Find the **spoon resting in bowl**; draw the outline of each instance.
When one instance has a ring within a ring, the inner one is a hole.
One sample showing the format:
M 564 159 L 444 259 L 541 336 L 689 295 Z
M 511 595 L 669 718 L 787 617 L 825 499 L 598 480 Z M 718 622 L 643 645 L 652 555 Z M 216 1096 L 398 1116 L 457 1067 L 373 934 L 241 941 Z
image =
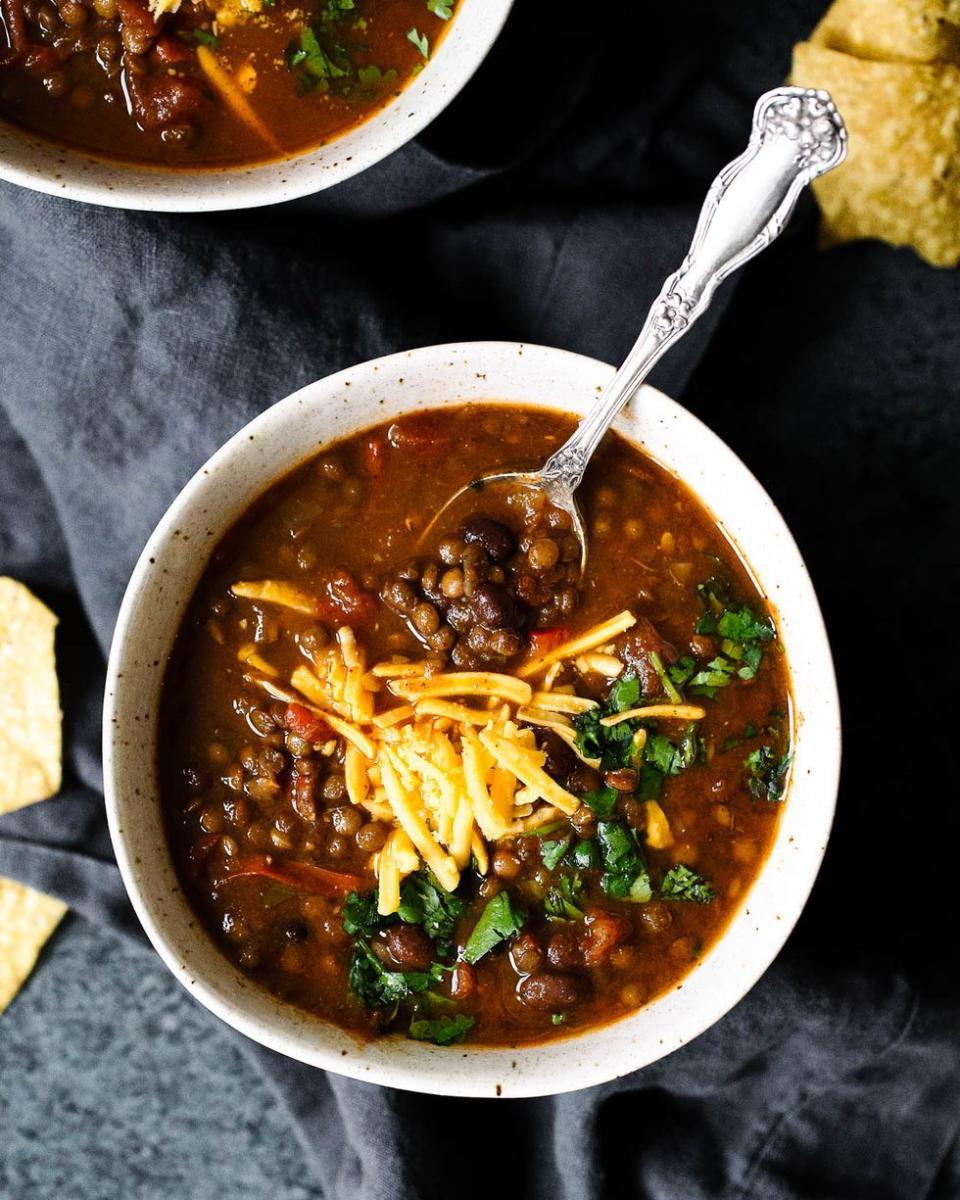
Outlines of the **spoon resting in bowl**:
M 444 513 L 465 495 L 494 485 L 542 491 L 552 505 L 568 514 L 581 547 L 581 572 L 587 561 L 587 535 L 575 495 L 594 452 L 617 415 L 637 391 L 657 361 L 673 346 L 708 308 L 718 285 L 732 272 L 765 249 L 782 232 L 804 187 L 844 161 L 848 133 L 827 91 L 784 86 L 764 94 L 755 107 L 751 136 L 745 151 L 719 173 L 706 196 L 690 249 L 678 270 L 667 278 L 651 307 L 638 338 L 619 370 L 589 409 L 570 438 L 536 471 L 493 472 L 471 481 L 452 496 L 426 526 L 420 540 L 426 538 Z

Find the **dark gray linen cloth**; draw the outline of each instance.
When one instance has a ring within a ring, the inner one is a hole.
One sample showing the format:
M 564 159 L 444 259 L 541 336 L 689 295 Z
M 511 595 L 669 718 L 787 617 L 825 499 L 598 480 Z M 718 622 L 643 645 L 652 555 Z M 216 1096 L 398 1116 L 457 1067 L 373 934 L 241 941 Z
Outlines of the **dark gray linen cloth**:
M 65 712 L 65 785 L 59 798 L 0 819 L 0 871 L 63 897 L 80 917 L 140 936 L 112 859 L 102 812 L 98 727 L 105 655 L 125 581 L 154 523 L 194 469 L 242 423 L 298 386 L 351 363 L 418 344 L 484 337 L 539 341 L 618 361 L 629 347 L 650 298 L 685 250 L 706 183 L 744 144 L 754 97 L 786 76 L 791 44 L 807 34 L 824 7 L 818 0 L 610 6 L 519 0 L 499 45 L 465 92 L 420 140 L 341 188 L 276 209 L 205 217 L 117 214 L 0 186 L 0 571 L 27 581 L 59 614 L 58 654 Z M 454 1102 L 378 1089 L 300 1066 L 239 1039 L 288 1109 L 322 1194 L 347 1200 L 505 1194 L 580 1200 L 596 1197 L 919 1200 L 960 1196 L 960 988 L 956 982 L 957 814 L 951 695 L 956 648 L 958 411 L 960 275 L 929 269 L 909 251 L 868 244 L 819 253 L 812 204 L 805 204 L 785 238 L 746 272 L 654 379 L 714 427 L 759 475 L 795 532 L 818 588 L 835 649 L 845 720 L 845 760 L 835 833 L 808 909 L 772 969 L 724 1020 L 667 1060 L 606 1086 L 539 1101 Z

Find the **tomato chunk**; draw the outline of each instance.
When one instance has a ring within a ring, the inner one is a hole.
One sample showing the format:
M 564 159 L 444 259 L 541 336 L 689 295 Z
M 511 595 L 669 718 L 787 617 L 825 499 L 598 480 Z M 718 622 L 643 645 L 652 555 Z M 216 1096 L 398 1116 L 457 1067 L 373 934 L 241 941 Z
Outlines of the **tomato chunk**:
M 566 626 L 555 626 L 542 629 L 531 630 L 528 635 L 531 646 L 535 653 L 539 655 L 552 651 L 571 638 L 571 629 Z
M 368 889 L 368 881 L 357 875 L 333 871 L 297 861 L 277 861 L 268 855 L 242 858 L 229 868 L 226 879 L 244 877 L 262 877 L 289 887 L 294 890 L 325 896 L 346 896 L 349 892 Z
M 586 967 L 595 966 L 604 961 L 609 955 L 631 932 L 633 926 L 627 917 L 597 909 L 589 911 L 585 919 L 584 927 L 579 937 L 579 945 Z
M 331 727 L 321 718 L 304 706 L 296 703 L 289 703 L 285 711 L 283 721 L 284 726 L 292 733 L 301 738 L 312 743 L 324 742 L 334 735 Z
M 377 611 L 377 601 L 373 596 L 363 590 L 350 573 L 343 569 L 338 569 L 326 581 L 327 599 L 318 600 L 318 617 L 332 623 L 341 623 L 345 621 L 361 624 L 369 623 L 375 618 Z

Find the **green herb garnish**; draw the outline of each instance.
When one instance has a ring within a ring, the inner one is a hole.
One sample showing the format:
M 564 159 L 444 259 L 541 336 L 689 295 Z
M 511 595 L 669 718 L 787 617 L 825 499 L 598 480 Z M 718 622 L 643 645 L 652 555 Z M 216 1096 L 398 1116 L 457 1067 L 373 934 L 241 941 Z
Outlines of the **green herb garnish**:
M 609 821 L 598 824 L 598 839 L 600 843 L 604 872 L 600 882 L 605 893 L 613 898 L 641 902 L 647 902 L 652 896 L 651 880 L 635 832 L 620 822 Z
M 467 963 L 474 964 L 497 946 L 501 942 L 519 932 L 523 926 L 525 918 L 522 913 L 514 909 L 508 892 L 502 891 L 489 901 L 469 937 L 463 951 L 462 957 Z
M 408 1037 L 414 1040 L 425 1041 L 441 1046 L 462 1042 L 475 1023 L 475 1018 L 459 1013 L 453 1016 L 444 1015 L 433 1019 L 417 1018 L 412 1021 L 408 1030 Z
M 424 59 L 428 60 L 430 56 L 430 48 L 428 38 L 422 34 L 414 27 L 407 32 L 407 38 L 418 50 Z
M 583 889 L 583 881 L 579 873 L 562 875 L 558 884 L 549 889 L 543 901 L 545 914 L 551 920 L 580 920 L 585 914 L 580 902 Z
M 441 20 L 448 20 L 452 18 L 453 4 L 453 0 L 427 0 L 427 9 Z
M 660 888 L 660 896 L 665 899 L 689 901 L 700 904 L 709 903 L 715 896 L 713 888 L 702 876 L 682 864 L 677 864 L 669 869 L 664 876 Z
M 764 745 L 754 750 L 744 759 L 744 764 L 748 767 L 751 776 L 748 783 L 752 797 L 772 802 L 782 801 L 788 770 L 793 755 L 788 752 L 779 758 L 771 747 Z
M 349 987 L 367 1007 L 395 1007 L 400 1001 L 423 991 L 442 978 L 443 967 L 435 962 L 427 972 L 403 972 L 386 969 L 374 953 L 365 939 L 359 937 L 355 943 L 348 976 Z
M 569 835 L 562 839 L 540 842 L 540 851 L 542 862 L 551 871 L 555 869 L 569 846 L 571 839 Z

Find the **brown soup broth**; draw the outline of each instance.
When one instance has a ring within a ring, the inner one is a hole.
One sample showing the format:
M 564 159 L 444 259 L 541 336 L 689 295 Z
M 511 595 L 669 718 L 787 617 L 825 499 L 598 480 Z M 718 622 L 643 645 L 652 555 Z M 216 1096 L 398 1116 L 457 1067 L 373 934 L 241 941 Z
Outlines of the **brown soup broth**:
M 341 752 L 316 756 L 315 797 L 303 812 L 292 802 L 285 734 L 270 725 L 264 694 L 245 680 L 237 648 L 253 643 L 283 681 L 288 680 L 319 624 L 321 643 L 337 622 L 230 596 L 230 584 L 243 579 L 284 579 L 318 595 L 333 596 L 348 577 L 363 603 L 342 620 L 354 626 L 371 664 L 401 653 L 421 660 L 425 643 L 406 617 L 378 598 L 402 563 L 437 559 L 438 547 L 459 525 L 452 517 L 420 548 L 416 541 L 428 518 L 463 484 L 494 468 L 535 466 L 573 430 L 573 420 L 557 411 L 491 404 L 454 407 L 406 416 L 335 443 L 269 488 L 217 545 L 187 611 L 167 669 L 159 730 L 160 792 L 174 861 L 186 894 L 211 936 L 234 964 L 277 996 L 365 1036 L 382 1030 L 386 1013 L 362 1006 L 347 984 L 353 942 L 343 931 L 339 899 L 307 894 L 262 877 L 223 878 L 231 863 L 253 853 L 361 875 L 375 888 L 369 862 L 378 822 L 347 812 Z M 699 701 L 707 713 L 697 725 L 701 759 L 666 778 L 659 803 L 673 833 L 671 847 L 643 850 L 655 881 L 679 862 L 706 878 L 716 895 L 709 903 L 659 899 L 638 904 L 605 896 L 596 871 L 587 871 L 583 904 L 622 919 L 618 946 L 588 967 L 573 965 L 578 999 L 556 1015 L 524 1003 L 517 994 L 524 977 L 509 946 L 501 945 L 473 966 L 473 990 L 456 1008 L 475 1020 L 468 1041 L 502 1045 L 548 1039 L 616 1019 L 681 983 L 739 908 L 775 837 L 780 805 L 751 794 L 747 755 L 763 746 L 783 762 L 790 743 L 788 671 L 777 640 L 769 640 L 754 678 L 738 679 Z M 562 623 L 574 635 L 626 608 L 639 616 L 639 626 L 616 641 L 626 661 L 640 666 L 646 704 L 659 686 L 642 655 L 655 643 L 668 664 L 692 655 L 701 669 L 720 652 L 722 638 L 695 633 L 706 609 L 697 584 L 720 576 L 738 606 L 773 621 L 750 573 L 708 512 L 682 483 L 621 436 L 610 434 L 588 471 L 579 497 L 590 534 L 590 561 L 575 609 Z M 544 970 L 550 973 L 552 939 L 578 922 L 548 922 L 531 897 L 543 875 L 537 836 L 507 839 L 501 886 L 519 897 Z M 468 509 L 519 531 L 518 505 L 491 490 L 471 496 Z M 477 897 L 478 877 L 466 870 L 462 890 L 470 903 L 456 930 L 460 947 L 486 901 Z M 626 826 L 637 825 L 638 800 L 620 794 L 616 813 Z M 525 642 L 519 658 L 506 663 L 462 658 L 468 668 L 510 671 L 528 650 Z M 527 611 L 527 630 L 551 618 L 553 597 Z M 580 679 L 576 691 L 603 699 L 610 680 Z M 546 590 L 570 586 L 558 563 L 544 577 Z M 563 965 L 563 938 L 554 957 Z

